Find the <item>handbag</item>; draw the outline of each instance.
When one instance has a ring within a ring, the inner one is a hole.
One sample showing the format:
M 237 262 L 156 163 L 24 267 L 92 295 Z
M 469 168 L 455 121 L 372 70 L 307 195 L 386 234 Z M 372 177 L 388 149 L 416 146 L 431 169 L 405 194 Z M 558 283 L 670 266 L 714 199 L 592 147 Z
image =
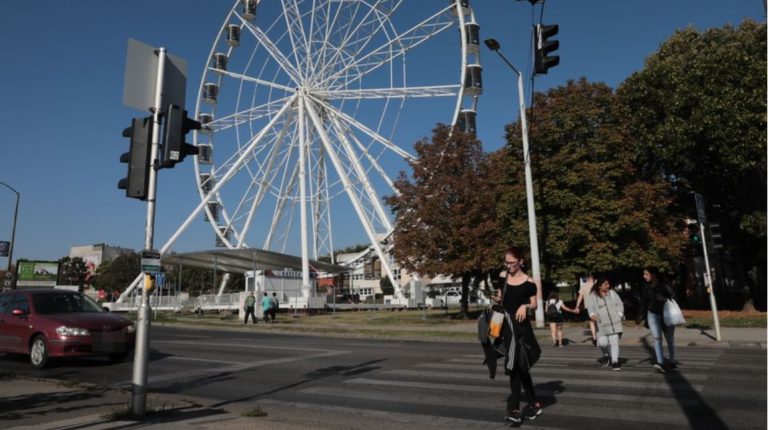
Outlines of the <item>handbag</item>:
M 525 333 L 521 333 L 520 338 L 517 344 L 519 348 L 518 364 L 522 370 L 529 371 L 539 359 L 542 351 L 530 326 L 525 330 Z
M 664 304 L 663 309 L 663 317 L 665 325 L 670 326 L 677 326 L 685 324 L 685 320 L 681 310 L 678 304 L 672 299 L 668 299 Z

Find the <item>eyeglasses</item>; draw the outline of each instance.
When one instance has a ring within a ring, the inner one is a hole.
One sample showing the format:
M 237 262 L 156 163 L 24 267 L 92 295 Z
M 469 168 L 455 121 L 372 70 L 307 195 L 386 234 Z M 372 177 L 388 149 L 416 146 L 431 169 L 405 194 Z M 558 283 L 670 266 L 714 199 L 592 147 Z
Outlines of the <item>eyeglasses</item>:
M 519 260 L 511 261 L 507 261 L 505 260 L 504 262 L 506 266 L 514 266 L 519 264 L 520 262 Z

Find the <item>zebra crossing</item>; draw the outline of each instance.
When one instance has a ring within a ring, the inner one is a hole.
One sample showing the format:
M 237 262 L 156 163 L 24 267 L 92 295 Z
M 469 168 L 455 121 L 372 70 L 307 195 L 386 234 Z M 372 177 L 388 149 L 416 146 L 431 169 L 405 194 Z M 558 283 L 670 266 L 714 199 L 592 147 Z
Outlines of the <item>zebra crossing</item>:
M 677 360 L 680 364 L 678 371 L 659 374 L 651 366 L 649 350 L 639 347 L 621 347 L 622 371 L 616 371 L 598 366 L 599 350 L 587 347 L 544 348 L 541 359 L 532 371 L 536 394 L 544 406 L 544 414 L 535 421 L 523 423 L 525 428 L 557 429 L 599 428 L 646 429 L 650 426 L 667 429 L 700 428 L 751 428 L 749 423 L 755 423 L 755 428 L 765 428 L 765 390 L 757 397 L 739 388 L 751 382 L 761 383 L 765 387 L 765 352 L 735 362 L 720 349 L 679 348 Z M 292 392 L 290 407 L 352 413 L 359 416 L 377 417 L 383 414 L 400 423 L 397 428 L 420 428 L 439 425 L 450 428 L 502 427 L 509 381 L 500 368 L 495 380 L 490 380 L 479 346 L 477 352 L 412 363 L 398 368 L 382 368 L 375 372 L 328 381 Z M 267 403 L 281 402 L 271 398 Z

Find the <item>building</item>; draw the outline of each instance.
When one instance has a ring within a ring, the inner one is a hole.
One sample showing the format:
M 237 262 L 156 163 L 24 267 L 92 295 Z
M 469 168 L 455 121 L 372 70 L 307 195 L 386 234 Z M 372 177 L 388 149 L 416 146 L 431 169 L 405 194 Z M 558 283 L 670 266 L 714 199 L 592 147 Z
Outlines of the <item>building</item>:
M 123 254 L 128 254 L 136 252 L 132 249 L 124 248 L 107 245 L 102 243 L 102 244 L 74 246 L 70 248 L 69 256 L 70 258 L 81 257 L 85 262 L 92 276 L 102 262 L 110 261 Z

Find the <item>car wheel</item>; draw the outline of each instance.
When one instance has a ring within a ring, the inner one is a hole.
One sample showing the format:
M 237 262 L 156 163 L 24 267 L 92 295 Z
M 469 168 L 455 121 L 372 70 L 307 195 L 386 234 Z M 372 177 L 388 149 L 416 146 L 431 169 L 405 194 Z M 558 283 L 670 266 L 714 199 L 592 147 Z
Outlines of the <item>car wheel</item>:
M 39 369 L 45 368 L 48 363 L 49 358 L 47 344 L 44 336 L 38 334 L 33 340 L 30 347 L 30 361 L 32 365 Z

